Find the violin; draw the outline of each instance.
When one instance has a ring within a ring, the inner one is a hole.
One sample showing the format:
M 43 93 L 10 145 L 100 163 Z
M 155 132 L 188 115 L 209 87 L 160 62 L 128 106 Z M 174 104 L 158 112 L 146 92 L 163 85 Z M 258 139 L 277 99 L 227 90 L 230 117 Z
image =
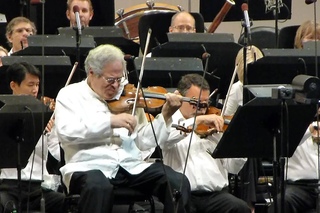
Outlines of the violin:
M 52 98 L 46 96 L 42 96 L 41 98 L 41 102 L 46 106 L 49 107 L 50 110 L 54 111 L 55 109 L 55 100 Z
M 218 133 L 218 131 L 215 127 L 209 126 L 205 124 L 198 124 L 195 130 L 193 131 L 201 138 L 205 138 L 210 135 L 217 133 Z M 192 132 L 192 128 L 191 126 L 187 127 L 184 127 L 180 125 L 174 124 L 172 124 L 172 127 L 185 133 L 189 133 Z M 215 107 L 208 107 L 208 108 L 205 115 L 213 114 L 221 116 L 221 110 Z M 224 120 L 223 133 L 227 128 L 229 123 L 232 118 L 232 116 L 223 116 Z
M 137 103 L 137 107 L 143 108 L 154 109 L 160 109 L 163 105 L 165 102 L 166 98 L 164 94 L 168 92 L 165 88 L 158 86 L 151 86 L 143 90 L 143 96 L 141 92 L 139 92 L 139 97 Z M 116 114 L 119 113 L 127 112 L 131 110 L 132 110 L 133 104 L 135 99 L 136 89 L 133 84 L 127 84 L 124 89 L 122 94 L 119 100 L 116 100 L 108 101 L 108 106 L 111 112 Z M 188 98 L 184 97 L 183 96 L 182 101 L 189 102 L 190 104 L 197 105 L 197 100 L 193 98 Z

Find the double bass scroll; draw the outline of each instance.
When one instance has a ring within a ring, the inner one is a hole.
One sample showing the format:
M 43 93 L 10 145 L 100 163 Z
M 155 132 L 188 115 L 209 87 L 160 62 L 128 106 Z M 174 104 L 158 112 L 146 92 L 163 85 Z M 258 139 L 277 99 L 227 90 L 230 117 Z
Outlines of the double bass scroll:
M 227 13 L 228 13 L 231 8 L 231 7 L 235 5 L 235 2 L 232 0 L 226 0 L 225 4 L 223 6 L 212 22 L 207 30 L 208 33 L 214 33 L 217 28 L 224 19 Z

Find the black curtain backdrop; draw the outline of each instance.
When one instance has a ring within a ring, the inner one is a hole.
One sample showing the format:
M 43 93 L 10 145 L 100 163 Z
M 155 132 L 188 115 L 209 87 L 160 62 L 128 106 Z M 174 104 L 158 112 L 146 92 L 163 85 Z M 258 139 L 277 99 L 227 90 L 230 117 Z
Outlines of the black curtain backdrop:
M 243 17 L 243 13 L 240 6 L 244 3 L 248 3 L 248 12 L 251 19 L 256 20 L 274 20 L 275 18 L 272 12 L 265 13 L 266 6 L 265 5 L 264 0 L 234 0 L 236 6 L 232 6 L 225 18 L 224 21 L 240 21 Z M 200 12 L 203 16 L 205 22 L 212 22 L 223 6 L 226 2 L 226 0 L 200 0 Z M 291 19 L 291 10 L 292 0 L 283 0 L 284 7 L 280 8 L 280 13 L 278 19 Z

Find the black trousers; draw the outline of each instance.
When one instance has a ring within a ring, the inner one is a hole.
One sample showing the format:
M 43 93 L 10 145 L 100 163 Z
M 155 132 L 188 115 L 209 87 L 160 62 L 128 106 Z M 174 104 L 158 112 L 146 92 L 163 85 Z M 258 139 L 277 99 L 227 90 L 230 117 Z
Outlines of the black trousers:
M 288 182 L 286 186 L 285 193 L 284 204 L 281 204 L 281 194 L 279 193 L 277 197 L 278 211 L 280 213 L 284 213 L 282 212 L 281 211 L 281 205 L 285 205 L 284 206 L 285 213 L 307 213 L 316 212 L 316 203 L 318 194 L 317 185 L 317 180 L 311 181 L 305 181 L 301 180 L 303 181 L 292 182 Z M 269 213 L 273 213 L 275 209 L 274 205 L 272 204 L 269 208 Z
M 246 202 L 234 196 L 228 192 L 227 188 L 223 189 L 223 190 L 215 192 L 195 191 L 191 192 L 191 213 L 246 213 L 250 213 L 251 211 L 249 207 Z
M 46 212 L 51 213 L 63 213 L 63 209 L 65 194 L 42 188 L 40 182 L 30 182 L 30 188 L 29 185 L 29 181 L 21 181 L 21 210 L 25 211 L 27 210 L 40 211 L 40 202 L 43 195 L 45 202 L 45 208 Z M 0 186 L 1 200 L 2 208 L 5 210 L 2 212 L 12 212 L 12 210 L 18 208 L 19 193 L 18 184 L 18 180 L 9 180 L 3 179 Z
M 69 189 L 70 194 L 80 194 L 79 208 L 82 213 L 97 213 L 106 212 L 104 213 L 112 212 L 113 202 L 113 187 L 121 186 L 122 187 L 130 187 L 155 196 L 164 204 L 164 212 L 169 213 L 177 212 L 182 213 L 189 212 L 189 207 L 190 185 L 188 179 L 183 175 L 175 171 L 171 168 L 162 164 L 161 162 L 154 163 L 148 168 L 139 174 L 136 175 L 132 175 L 122 168 L 120 168 L 115 178 L 111 179 L 106 178 L 100 170 L 94 170 L 83 172 L 75 172 L 72 176 Z M 180 196 L 178 196 L 177 202 L 173 202 L 173 192 L 177 191 L 178 189 Z

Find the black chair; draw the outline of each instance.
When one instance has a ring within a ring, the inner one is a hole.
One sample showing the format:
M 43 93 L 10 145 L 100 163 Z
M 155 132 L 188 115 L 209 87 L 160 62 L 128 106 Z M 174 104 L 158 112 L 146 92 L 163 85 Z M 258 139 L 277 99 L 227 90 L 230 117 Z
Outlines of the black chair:
M 150 208 L 148 209 L 139 210 L 139 212 L 144 212 L 155 213 L 155 204 L 152 195 L 148 195 L 141 192 L 137 190 L 130 188 L 115 188 L 114 191 L 114 205 L 128 205 L 128 213 L 134 212 L 134 205 L 137 204 L 148 201 L 149 203 Z M 78 203 L 80 198 L 80 194 L 68 194 L 65 199 L 64 212 L 67 213 L 75 213 L 79 212 L 78 207 Z
M 169 30 L 169 28 L 171 24 L 171 20 L 172 16 L 177 12 L 170 11 L 169 12 L 163 13 L 152 13 L 143 15 L 140 19 L 138 24 L 140 43 L 140 47 L 143 54 L 144 52 L 145 47 L 148 31 L 151 27 L 152 31 L 148 48 L 147 53 L 151 52 L 152 48 L 153 48 L 168 41 L 167 34 Z M 204 25 L 204 20 L 201 14 L 199 13 L 191 13 L 195 19 L 196 31 L 196 32 L 203 33 L 205 28 Z
M 298 29 L 300 25 L 291 25 L 293 26 L 289 26 L 281 28 L 279 32 L 279 48 L 294 48 L 294 41 L 297 29 Z
M 276 38 L 275 27 L 261 26 L 257 26 L 259 27 L 252 27 L 251 30 L 251 43 L 250 41 L 249 45 L 254 45 L 260 49 L 265 48 L 276 48 Z M 244 40 L 245 36 L 244 33 L 242 33 L 239 38 L 238 43 L 242 45 L 244 45 Z

